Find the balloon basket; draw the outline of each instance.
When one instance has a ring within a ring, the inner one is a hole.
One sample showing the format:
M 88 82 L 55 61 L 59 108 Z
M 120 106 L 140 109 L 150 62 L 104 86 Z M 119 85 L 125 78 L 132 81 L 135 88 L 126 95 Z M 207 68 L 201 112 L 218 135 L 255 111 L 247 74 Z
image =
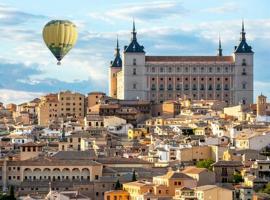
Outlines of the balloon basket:
M 57 65 L 61 65 L 61 64 L 60 60 L 58 63 L 57 61 Z

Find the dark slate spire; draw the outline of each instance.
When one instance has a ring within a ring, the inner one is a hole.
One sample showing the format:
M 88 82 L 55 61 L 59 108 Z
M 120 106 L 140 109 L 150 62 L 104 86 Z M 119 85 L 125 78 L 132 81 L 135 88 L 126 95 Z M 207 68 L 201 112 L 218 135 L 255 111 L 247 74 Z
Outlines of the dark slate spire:
M 221 39 L 219 34 L 219 45 L 218 52 L 218 56 L 223 56 L 222 52 Z
M 246 41 L 246 40 L 245 33 L 246 35 L 244 25 L 244 20 L 242 20 L 242 28 L 240 41 Z
M 119 42 L 118 41 L 118 35 L 117 38 L 117 44 L 115 50 L 115 55 L 114 53 L 115 57 L 114 61 L 111 61 L 111 67 L 122 67 L 122 62 L 120 54 Z
M 240 42 L 238 46 L 235 46 L 235 53 L 253 53 L 252 48 L 252 47 L 247 44 L 246 39 L 246 34 L 244 25 L 244 21 L 242 21 L 242 30 L 240 34 L 241 34 L 240 41 Z
M 131 40 L 137 40 L 136 36 L 137 32 L 136 34 L 135 22 L 133 18 L 133 29 L 132 34 L 133 38 L 132 36 Z
M 131 33 L 132 33 L 131 42 L 129 45 L 124 47 L 124 52 L 127 52 L 132 53 L 130 52 L 137 53 L 145 53 L 144 51 L 144 47 L 139 44 L 137 40 L 137 36 L 136 36 L 137 34 L 135 25 L 135 21 L 133 19 L 133 29 Z

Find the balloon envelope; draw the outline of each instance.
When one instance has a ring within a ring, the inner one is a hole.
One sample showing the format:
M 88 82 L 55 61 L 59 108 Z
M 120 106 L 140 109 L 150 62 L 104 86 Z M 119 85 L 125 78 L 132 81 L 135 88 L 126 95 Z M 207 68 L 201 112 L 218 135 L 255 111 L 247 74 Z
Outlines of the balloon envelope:
M 71 22 L 67 20 L 52 20 L 45 25 L 43 29 L 43 38 L 45 43 L 49 49 L 58 61 L 59 61 L 58 64 L 60 64 L 60 62 L 63 58 L 72 48 L 75 44 L 77 40 L 78 35 L 76 26 Z

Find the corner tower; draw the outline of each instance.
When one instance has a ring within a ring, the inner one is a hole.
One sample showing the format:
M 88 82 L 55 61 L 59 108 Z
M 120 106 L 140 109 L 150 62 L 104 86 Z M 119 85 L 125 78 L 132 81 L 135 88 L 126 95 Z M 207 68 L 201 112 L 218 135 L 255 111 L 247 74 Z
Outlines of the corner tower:
M 132 34 L 131 41 L 129 45 L 124 47 L 123 58 L 123 93 L 122 98 L 128 100 L 141 99 L 145 100 L 146 98 L 147 91 L 146 87 L 145 66 L 145 54 L 144 47 L 139 44 L 137 40 L 137 35 L 135 26 L 135 22 L 133 20 L 133 31 L 130 33 Z
M 109 70 L 109 79 L 110 77 L 109 86 L 109 95 L 114 98 L 117 98 L 117 73 L 122 70 L 122 60 L 120 54 L 120 50 L 119 46 L 118 37 L 117 38 L 117 44 L 115 49 L 115 53 L 114 55 L 115 57 L 113 61 L 111 61 L 111 64 Z
M 242 29 L 241 33 L 240 42 L 238 46 L 235 46 L 235 50 L 233 55 L 235 64 L 234 75 L 234 88 L 233 103 L 236 105 L 240 103 L 241 104 L 249 104 L 253 103 L 253 62 L 254 52 L 252 51 L 252 47 L 247 44 L 246 38 L 246 34 L 244 26 L 244 21 L 242 21 Z

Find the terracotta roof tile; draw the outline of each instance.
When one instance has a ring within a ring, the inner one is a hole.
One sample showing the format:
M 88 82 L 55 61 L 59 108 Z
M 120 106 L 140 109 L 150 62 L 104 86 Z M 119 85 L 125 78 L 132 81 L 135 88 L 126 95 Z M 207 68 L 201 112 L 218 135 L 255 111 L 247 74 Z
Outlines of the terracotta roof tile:
M 146 56 L 146 62 L 226 62 L 233 63 L 234 61 L 232 56 Z

